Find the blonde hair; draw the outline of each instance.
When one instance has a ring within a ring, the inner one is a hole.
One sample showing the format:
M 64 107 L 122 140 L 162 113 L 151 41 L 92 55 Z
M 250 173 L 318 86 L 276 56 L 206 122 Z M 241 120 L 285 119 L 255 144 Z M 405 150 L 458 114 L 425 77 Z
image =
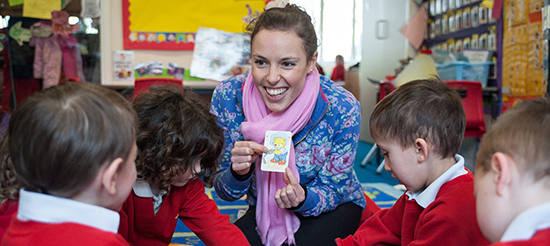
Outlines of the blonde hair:
M 491 127 L 488 133 L 484 136 L 477 154 L 476 171 L 481 171 L 484 173 L 491 169 L 491 160 L 494 153 L 499 152 L 505 153 L 513 158 L 524 172 L 531 173 L 536 181 L 546 177 L 550 176 L 550 101 L 548 97 L 543 97 L 537 100 L 531 100 L 522 102 L 514 108 L 503 113 Z

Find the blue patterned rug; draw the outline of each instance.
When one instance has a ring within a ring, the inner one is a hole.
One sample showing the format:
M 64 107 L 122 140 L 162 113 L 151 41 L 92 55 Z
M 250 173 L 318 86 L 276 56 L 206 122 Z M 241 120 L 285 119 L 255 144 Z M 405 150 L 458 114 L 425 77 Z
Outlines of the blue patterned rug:
M 365 194 L 373 200 L 376 204 L 382 208 L 386 208 L 390 207 L 394 204 L 398 197 L 402 195 L 403 191 L 396 190 L 392 186 L 385 183 L 366 183 L 362 184 Z M 237 220 L 237 215 L 239 210 L 244 210 L 249 207 L 243 199 L 231 202 L 225 201 L 219 198 L 213 189 L 207 189 L 206 192 L 211 199 L 215 200 L 221 213 L 226 214 L 230 216 L 230 221 L 233 222 Z M 201 242 L 199 238 L 191 231 L 179 220 L 170 246 L 183 245 L 197 245 L 204 246 L 205 244 Z

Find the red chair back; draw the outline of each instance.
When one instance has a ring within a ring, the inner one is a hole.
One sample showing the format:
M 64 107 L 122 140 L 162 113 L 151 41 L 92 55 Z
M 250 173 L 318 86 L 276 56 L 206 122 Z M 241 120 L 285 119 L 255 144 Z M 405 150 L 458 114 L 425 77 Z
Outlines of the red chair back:
M 395 90 L 395 88 L 393 84 L 391 82 L 387 81 L 388 82 L 381 82 L 379 85 L 379 97 L 378 101 L 381 101 L 383 98 L 394 90 Z
M 137 78 L 139 79 L 135 79 L 134 88 L 134 97 L 143 92 L 149 92 L 151 88 L 152 87 L 159 86 L 163 86 L 171 84 L 175 85 L 183 89 L 183 82 L 181 79 L 169 78 Z
M 481 137 L 486 131 L 485 121 L 483 107 L 483 102 L 482 87 L 481 82 L 475 81 L 466 81 L 461 80 L 457 81 L 444 81 L 449 87 L 457 90 L 461 96 L 462 103 L 465 111 L 466 117 L 466 127 L 464 137 Z

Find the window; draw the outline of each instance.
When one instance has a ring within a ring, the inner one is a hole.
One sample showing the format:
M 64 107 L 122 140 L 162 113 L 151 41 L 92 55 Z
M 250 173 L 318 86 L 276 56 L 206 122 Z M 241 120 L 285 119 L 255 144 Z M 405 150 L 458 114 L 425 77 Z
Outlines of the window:
M 362 0 L 291 0 L 290 2 L 304 8 L 311 17 L 319 40 L 319 63 L 333 64 L 335 57 L 339 54 L 343 56 L 347 64 L 354 64 L 361 61 L 361 46 L 362 24 Z

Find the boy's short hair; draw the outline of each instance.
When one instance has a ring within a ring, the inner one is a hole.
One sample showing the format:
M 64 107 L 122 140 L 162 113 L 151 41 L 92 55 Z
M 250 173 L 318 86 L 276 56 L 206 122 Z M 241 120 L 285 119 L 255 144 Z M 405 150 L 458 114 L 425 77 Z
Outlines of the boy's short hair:
M 167 190 L 170 186 L 170 182 L 173 177 L 188 170 L 193 170 L 194 164 L 200 159 L 202 172 L 196 176 L 201 177 L 207 187 L 212 187 L 214 174 L 218 171 L 218 158 L 223 149 L 225 141 L 222 128 L 218 124 L 218 118 L 210 112 L 206 103 L 190 90 L 182 94 L 182 89 L 174 86 L 164 86 L 150 92 L 137 95 L 133 103 L 134 108 L 138 114 L 139 122 L 137 129 L 137 144 L 139 152 L 136 164 L 139 179 L 153 181 L 159 181 L 161 190 Z
M 404 84 L 385 97 L 377 104 L 370 118 L 370 131 L 373 138 L 391 141 L 395 141 L 404 148 L 411 147 L 417 138 L 423 138 L 432 145 L 434 152 L 445 158 L 454 156 L 458 151 L 463 140 L 465 127 L 465 114 L 459 94 L 444 83 L 438 77 L 429 79 L 415 80 Z
M 110 89 L 89 83 L 74 83 L 69 82 L 34 93 L 18 106 L 11 117 L 8 129 L 9 141 L 9 152 L 18 180 L 25 189 L 61 197 L 70 197 L 76 195 L 93 182 L 100 168 L 118 158 L 127 159 L 135 140 L 135 128 L 137 117 L 129 102 L 118 93 Z
M 487 134 L 484 136 L 477 154 L 476 169 L 485 172 L 491 170 L 491 160 L 494 153 L 501 152 L 508 155 L 516 161 L 524 173 L 531 173 L 536 181 L 546 177 L 550 176 L 550 99 L 547 97 L 542 97 L 536 100 L 530 100 L 522 102 L 515 107 L 503 113 L 491 127 Z

